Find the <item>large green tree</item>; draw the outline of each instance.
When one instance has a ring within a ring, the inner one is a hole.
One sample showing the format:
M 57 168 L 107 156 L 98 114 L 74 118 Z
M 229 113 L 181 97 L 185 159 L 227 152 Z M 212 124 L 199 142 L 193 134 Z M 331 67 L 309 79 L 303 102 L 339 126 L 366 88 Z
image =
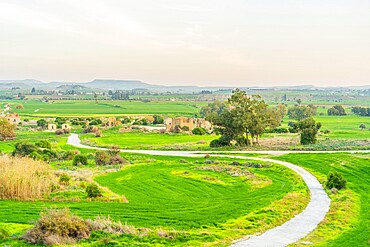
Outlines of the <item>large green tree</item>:
M 260 137 L 268 127 L 273 128 L 279 126 L 281 121 L 281 115 L 276 109 L 270 108 L 259 95 L 248 96 L 244 90 L 236 89 L 228 100 L 227 102 L 215 102 L 202 109 L 203 114 L 206 113 L 206 118 L 216 126 L 216 130 L 220 132 L 222 141 L 218 143 L 229 145 L 232 140 L 236 141 L 238 145 L 242 146 L 249 145 L 253 143 L 258 143 Z

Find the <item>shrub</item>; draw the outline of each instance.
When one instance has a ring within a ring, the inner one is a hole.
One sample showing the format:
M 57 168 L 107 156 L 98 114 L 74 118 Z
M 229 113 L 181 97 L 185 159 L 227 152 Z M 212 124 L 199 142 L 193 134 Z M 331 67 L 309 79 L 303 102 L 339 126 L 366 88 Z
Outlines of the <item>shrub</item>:
M 55 133 L 56 135 L 60 135 L 64 134 L 64 131 L 62 130 L 56 130 Z
M 184 126 L 180 128 L 182 129 L 180 130 L 184 131 L 188 131 L 191 129 L 187 126 Z
M 38 161 L 25 157 L 18 157 L 0 156 L 0 199 L 19 199 L 24 200 L 29 199 L 42 198 L 43 195 L 51 192 L 51 185 L 53 182 L 54 177 L 52 175 L 50 167 L 47 163 Z
M 153 124 L 163 124 L 164 123 L 164 119 L 163 116 L 158 115 L 154 115 L 153 117 L 154 119 Z
M 95 156 L 95 161 L 96 165 L 105 165 L 109 163 L 109 161 L 110 157 L 108 153 L 104 151 L 96 151 Z
M 327 177 L 326 187 L 329 189 L 335 188 L 339 190 L 345 188 L 346 186 L 347 181 L 346 180 L 340 173 L 336 172 L 330 172 Z
M 359 127 L 361 130 L 365 129 L 366 127 L 366 125 L 364 124 L 360 124 Z
M 36 151 L 38 151 L 38 147 L 37 147 L 33 144 L 26 142 L 20 142 L 15 144 L 15 148 L 12 153 L 13 156 L 27 156 Z
M 181 131 L 181 127 L 178 125 L 177 124 L 174 128 L 173 132 L 178 133 L 182 132 Z
M 196 135 L 206 135 L 208 133 L 207 130 L 201 127 L 196 127 L 198 128 L 194 128 L 192 131 L 193 134 Z
M 72 160 L 75 156 L 76 155 L 80 154 L 80 151 L 78 150 L 69 150 L 64 152 L 60 155 L 60 158 L 63 160 Z
M 95 137 L 102 137 L 102 132 L 99 130 L 95 132 Z
M 120 151 L 120 147 L 116 145 L 114 145 L 110 147 L 108 151 L 109 155 L 111 156 L 115 156 L 119 155 Z
M 69 185 L 71 178 L 71 177 L 66 174 L 62 174 L 59 178 L 59 183 L 65 185 Z
M 0 227 L 0 242 L 3 241 L 7 240 L 9 238 L 10 234 L 4 229 L 1 229 Z
M 115 155 L 117 156 L 111 156 L 109 160 L 109 164 L 114 165 L 119 164 L 123 164 L 127 163 L 127 161 L 119 155 Z
M 82 165 L 87 165 L 88 161 L 87 163 L 87 157 L 85 155 L 79 154 L 80 155 L 76 155 L 73 159 L 73 160 L 72 164 L 75 166 Z
M 85 190 L 89 198 L 94 198 L 102 196 L 101 192 L 99 188 L 96 184 L 89 184 L 86 188 Z
M 226 138 L 221 137 L 221 138 L 213 140 L 210 143 L 210 147 L 218 147 L 229 146 L 230 144 L 229 140 L 228 142 Z
M 50 209 L 40 214 L 40 219 L 35 223 L 34 227 L 27 231 L 22 237 L 26 242 L 33 244 L 58 245 L 68 244 L 72 244 L 79 240 L 88 238 L 91 232 L 89 224 L 84 220 L 76 216 L 71 214 L 68 209 Z
M 51 149 L 52 147 L 51 148 L 51 143 L 49 141 L 45 140 L 40 140 L 42 141 L 37 142 L 35 145 L 41 148 Z

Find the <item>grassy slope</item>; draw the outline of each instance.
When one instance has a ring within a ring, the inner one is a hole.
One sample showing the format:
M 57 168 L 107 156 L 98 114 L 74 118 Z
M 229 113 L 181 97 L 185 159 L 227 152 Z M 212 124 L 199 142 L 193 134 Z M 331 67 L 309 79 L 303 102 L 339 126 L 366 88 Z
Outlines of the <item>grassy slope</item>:
M 159 157 L 155 160 L 149 156 L 132 155 L 131 159 L 142 159 L 137 165 L 129 166 L 121 171 L 97 177 L 96 181 L 119 194 L 124 194 L 130 203 L 78 202 L 30 202 L 0 201 L 0 222 L 25 224 L 35 220 L 42 209 L 53 206 L 60 207 L 69 207 L 74 212 L 84 217 L 92 217 L 98 215 L 109 215 L 114 219 L 140 227 L 163 227 L 189 231 L 189 238 L 199 242 L 228 238 L 227 243 L 231 240 L 232 236 L 237 237 L 241 236 L 247 232 L 252 233 L 259 229 L 263 229 L 274 226 L 291 217 L 292 210 L 302 210 L 307 200 L 301 200 L 301 195 L 297 195 L 300 199 L 288 197 L 279 204 L 272 206 L 292 191 L 305 191 L 305 187 L 300 179 L 292 172 L 280 166 L 273 166 L 269 168 L 249 169 L 259 176 L 267 177 L 274 182 L 262 188 L 254 187 L 242 177 L 235 177 L 223 173 L 193 169 L 201 164 L 196 164 L 195 159 L 186 159 L 189 163 L 180 163 L 179 158 Z M 201 233 L 202 229 L 210 229 L 209 237 Z
M 336 216 L 332 221 L 326 220 L 318 230 L 321 231 L 322 239 L 327 239 L 327 242 L 318 241 L 316 245 L 325 246 L 369 246 L 370 242 L 370 215 L 369 211 L 370 205 L 370 197 L 369 193 L 370 187 L 370 159 L 368 155 L 332 154 L 293 154 L 282 156 L 281 159 L 297 164 L 310 170 L 318 177 L 325 177 L 331 171 L 340 171 L 348 181 L 348 189 L 352 191 L 359 200 L 358 205 L 353 205 L 347 209 L 344 205 L 335 212 Z M 355 222 L 350 222 L 345 225 L 340 224 L 341 218 L 355 218 Z M 345 205 L 347 201 L 353 199 L 343 196 L 341 204 Z M 352 193 L 342 192 L 350 195 Z M 357 206 L 360 209 L 357 211 Z M 334 233 L 338 235 L 333 236 Z

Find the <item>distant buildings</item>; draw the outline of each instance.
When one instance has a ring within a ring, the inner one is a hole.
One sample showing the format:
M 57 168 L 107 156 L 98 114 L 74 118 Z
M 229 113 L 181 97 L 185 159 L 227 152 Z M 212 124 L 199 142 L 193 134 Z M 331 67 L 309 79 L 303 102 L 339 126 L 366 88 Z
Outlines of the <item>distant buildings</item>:
M 186 127 L 191 131 L 195 128 L 200 127 L 205 129 L 210 132 L 213 128 L 212 124 L 204 119 L 197 119 L 185 117 L 177 117 L 175 118 L 167 118 L 163 121 L 166 127 L 166 131 L 170 131 L 168 132 L 174 131 L 176 126 L 179 126 L 182 130 L 182 128 Z
M 13 124 L 16 125 L 20 123 L 20 116 L 18 114 L 14 113 L 9 113 L 11 114 L 1 115 L 0 114 L 0 118 L 3 118 L 7 119 L 8 122 Z

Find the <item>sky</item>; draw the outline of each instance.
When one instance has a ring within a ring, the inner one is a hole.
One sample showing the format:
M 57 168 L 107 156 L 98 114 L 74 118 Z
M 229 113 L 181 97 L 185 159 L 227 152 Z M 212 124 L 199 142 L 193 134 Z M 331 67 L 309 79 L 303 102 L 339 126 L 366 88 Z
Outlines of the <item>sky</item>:
M 154 84 L 169 85 L 231 86 L 265 86 L 309 84 L 323 86 L 370 85 L 370 0 L 182 0 L 0 0 L 0 79 L 36 79 L 44 81 L 90 81 L 94 79 L 134 79 Z

